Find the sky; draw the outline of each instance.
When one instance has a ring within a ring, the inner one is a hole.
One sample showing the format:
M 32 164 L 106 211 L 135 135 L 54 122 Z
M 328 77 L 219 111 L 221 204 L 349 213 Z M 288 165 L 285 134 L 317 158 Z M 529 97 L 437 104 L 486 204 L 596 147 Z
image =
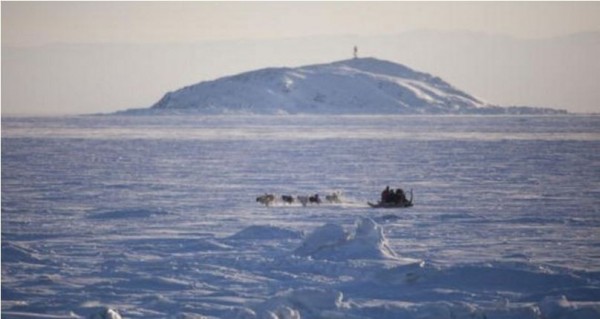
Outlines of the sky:
M 557 36 L 584 31 L 600 30 L 600 5 L 596 3 L 565 2 L 330 2 L 58 2 L 2 2 L 2 45 L 39 45 L 57 43 L 153 43 L 300 37 L 305 36 L 350 34 L 367 35 L 391 34 L 414 29 L 466 30 L 528 38 Z
M 351 37 L 367 38 L 401 34 L 418 30 L 434 30 L 442 32 L 469 32 L 493 36 L 503 36 L 530 41 L 562 37 L 585 32 L 600 32 L 600 2 L 9 2 L 3 1 L 1 5 L 2 17 L 2 113 L 61 114 L 105 112 L 148 105 L 167 91 L 177 89 L 176 85 L 187 84 L 261 67 L 270 67 L 269 61 L 291 66 L 311 61 L 323 62 L 332 57 L 331 52 L 314 47 L 310 55 L 289 54 L 283 59 L 275 49 L 270 54 L 262 52 L 259 60 L 245 54 L 252 45 L 268 45 L 291 39 L 307 39 Z M 178 57 L 193 49 L 202 62 L 185 62 L 193 67 L 193 74 L 187 74 Z M 566 108 L 573 107 L 577 110 L 593 110 L 594 97 L 589 97 L 585 106 L 560 105 Z M 149 58 L 159 48 L 173 59 Z M 450 80 L 454 77 L 462 84 L 470 82 L 452 74 L 436 74 Z M 122 58 L 146 63 L 149 67 L 116 61 Z M 419 63 L 429 72 L 445 70 L 425 63 Z M 513 103 L 525 105 L 529 102 L 526 97 Z M 382 51 L 373 46 L 372 52 Z M 223 49 L 214 49 L 217 43 Z M 206 49 L 211 43 L 213 50 Z M 175 47 L 181 51 L 174 54 Z

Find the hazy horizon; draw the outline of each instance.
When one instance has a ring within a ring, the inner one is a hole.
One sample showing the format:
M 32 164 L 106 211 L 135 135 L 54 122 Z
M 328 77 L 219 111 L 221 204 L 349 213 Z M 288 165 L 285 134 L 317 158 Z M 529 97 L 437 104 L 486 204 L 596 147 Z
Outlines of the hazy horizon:
M 343 60 L 352 56 L 352 46 L 359 45 L 359 56 L 371 56 L 392 61 L 442 78 L 458 88 L 493 104 L 504 105 L 524 105 L 561 108 L 573 112 L 594 112 L 599 109 L 600 95 L 595 87 L 600 81 L 600 25 L 600 3 L 576 2 L 459 3 L 453 2 L 190 2 L 159 3 L 151 2 L 2 2 L 2 113 L 7 114 L 79 114 L 111 112 L 124 109 L 150 106 L 167 92 L 195 83 L 265 67 L 282 66 L 292 67 Z

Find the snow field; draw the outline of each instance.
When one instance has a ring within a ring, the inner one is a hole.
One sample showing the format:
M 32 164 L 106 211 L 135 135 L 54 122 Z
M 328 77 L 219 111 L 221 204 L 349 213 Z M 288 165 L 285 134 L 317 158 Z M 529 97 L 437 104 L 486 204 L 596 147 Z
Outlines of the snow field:
M 117 314 L 124 318 L 510 318 L 519 319 L 598 318 L 600 313 L 598 198 L 600 194 L 598 120 L 593 118 L 547 117 L 263 117 L 127 118 L 120 117 L 40 119 L 3 119 L 2 186 L 2 318 L 108 318 Z M 347 199 L 342 204 L 263 207 L 254 198 L 269 191 L 281 194 L 325 194 L 324 190 L 342 190 Z M 404 210 L 369 209 L 365 202 L 376 200 L 385 185 L 414 190 L 415 206 Z M 195 135 L 198 130 L 235 131 L 251 134 Z M 301 131 L 316 130 L 295 138 L 289 128 Z M 370 138 L 346 135 L 358 129 Z

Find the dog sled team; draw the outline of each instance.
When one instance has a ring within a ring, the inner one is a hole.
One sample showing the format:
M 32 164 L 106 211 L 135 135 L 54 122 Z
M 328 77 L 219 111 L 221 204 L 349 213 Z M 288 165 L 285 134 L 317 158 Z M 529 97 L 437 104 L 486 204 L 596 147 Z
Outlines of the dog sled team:
M 287 195 L 277 196 L 273 194 L 265 194 L 256 198 L 256 201 L 266 206 L 270 206 L 275 203 L 292 204 L 297 202 L 304 206 L 315 204 L 320 204 L 324 202 L 331 203 L 342 203 L 341 193 L 339 190 L 328 195 L 326 195 L 324 201 L 318 193 L 310 196 L 297 196 Z M 381 194 L 381 198 L 377 203 L 367 202 L 368 205 L 373 208 L 407 208 L 413 206 L 413 197 L 412 188 L 409 192 L 410 197 L 409 198 L 401 187 L 394 190 L 387 186 Z
M 323 201 L 319 194 L 309 195 L 311 196 L 299 195 L 300 196 L 285 195 L 277 196 L 273 194 L 264 194 L 264 195 L 257 197 L 256 201 L 266 206 L 269 206 L 279 201 L 285 204 L 293 204 L 297 202 L 303 206 L 307 206 L 309 204 L 319 204 L 323 203 Z M 332 193 L 325 196 L 325 202 L 330 203 L 342 203 L 341 192 L 337 191 Z

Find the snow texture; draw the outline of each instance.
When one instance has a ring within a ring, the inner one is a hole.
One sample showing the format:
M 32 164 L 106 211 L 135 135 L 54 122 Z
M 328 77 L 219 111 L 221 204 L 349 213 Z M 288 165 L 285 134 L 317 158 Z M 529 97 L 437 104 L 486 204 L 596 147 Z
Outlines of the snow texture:
M 600 151 L 600 117 L 589 116 L 397 116 L 252 115 L 246 116 L 162 116 L 158 117 L 104 116 L 45 118 L 2 118 L 2 318 L 247 319 L 351 318 L 372 319 L 536 319 L 600 319 Z M 294 195 L 330 194 L 334 189 L 345 193 L 341 201 L 303 206 L 282 204 L 265 207 L 254 200 L 265 193 Z M 386 185 L 414 190 L 415 207 L 397 210 L 369 208 L 366 201 L 376 201 Z
M 149 109 L 128 110 L 124 114 L 178 114 L 182 113 L 209 114 L 228 114 L 232 113 L 245 114 L 462 114 L 485 113 L 492 114 L 515 113 L 554 113 L 559 112 L 548 109 L 520 107 L 503 108 L 489 104 L 455 88 L 438 77 L 413 70 L 403 65 L 373 58 L 358 58 L 325 64 L 305 66 L 296 68 L 267 68 L 196 84 L 165 94 L 163 98 Z
M 383 229 L 371 219 L 364 218 L 359 220 L 353 233 L 349 234 L 344 231 L 339 225 L 331 224 L 327 224 L 317 229 L 303 242 L 302 246 L 296 249 L 295 253 L 302 256 L 309 256 L 319 259 L 377 259 L 396 258 L 395 254 L 389 246 L 386 239 L 383 234 Z

